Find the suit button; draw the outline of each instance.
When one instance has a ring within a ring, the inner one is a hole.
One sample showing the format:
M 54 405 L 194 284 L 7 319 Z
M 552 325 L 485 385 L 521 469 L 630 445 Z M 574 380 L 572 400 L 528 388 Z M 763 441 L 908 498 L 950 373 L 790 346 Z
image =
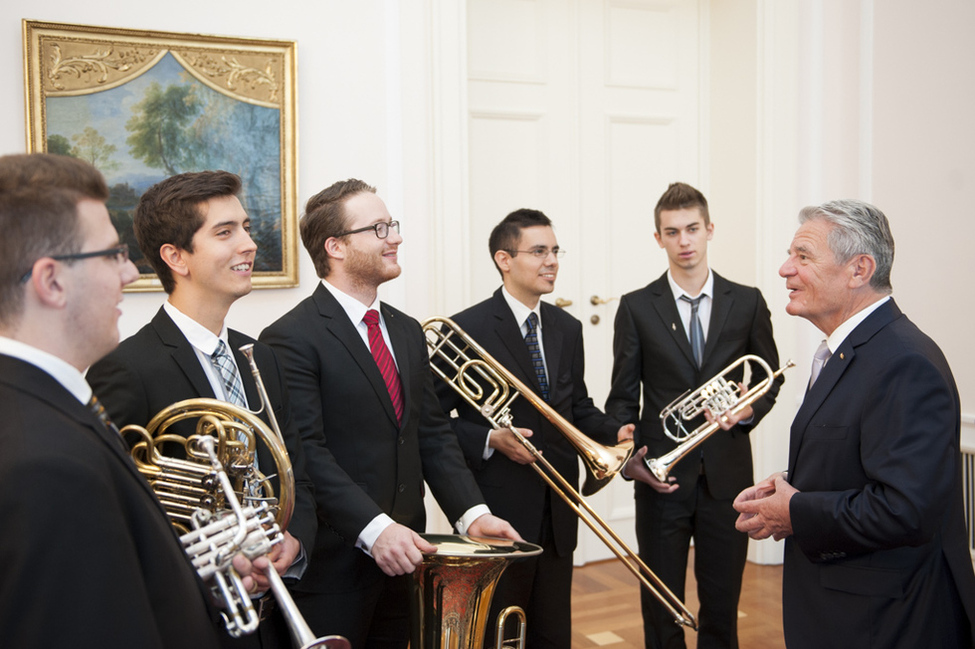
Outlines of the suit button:
M 401 484 L 398 487 L 398 491 L 401 493 L 405 491 L 405 485 Z

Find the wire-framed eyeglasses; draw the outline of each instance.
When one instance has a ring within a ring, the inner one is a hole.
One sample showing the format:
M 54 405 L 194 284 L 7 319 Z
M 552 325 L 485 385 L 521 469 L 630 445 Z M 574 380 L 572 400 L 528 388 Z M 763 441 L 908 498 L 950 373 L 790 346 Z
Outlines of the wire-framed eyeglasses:
M 395 230 L 396 234 L 400 232 L 400 224 L 398 220 L 394 220 L 389 222 L 382 222 L 361 228 L 340 233 L 334 236 L 339 237 L 358 233 L 373 230 L 379 239 L 384 239 L 388 236 L 390 229 Z
M 539 246 L 526 250 L 505 250 L 513 256 L 519 253 L 529 254 L 538 259 L 546 259 L 550 254 L 555 256 L 557 258 L 561 258 L 565 255 L 566 250 L 562 249 L 557 246 L 551 249 L 543 246 Z
M 46 256 L 48 258 L 59 261 L 72 261 L 98 257 L 115 258 L 119 264 L 125 263 L 129 258 L 129 248 L 126 243 L 122 243 L 115 247 L 96 251 Z M 32 275 L 33 266 L 20 279 L 20 283 L 26 283 Z

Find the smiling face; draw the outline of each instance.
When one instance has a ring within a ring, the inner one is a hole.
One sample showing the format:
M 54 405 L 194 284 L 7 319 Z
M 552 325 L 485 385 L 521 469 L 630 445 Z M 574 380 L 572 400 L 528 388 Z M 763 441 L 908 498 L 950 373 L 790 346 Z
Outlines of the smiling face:
M 64 263 L 65 276 L 71 285 L 66 306 L 71 331 L 83 344 L 78 346 L 85 351 L 78 367 L 86 367 L 114 349 L 119 342 L 118 323 L 121 312 L 118 306 L 123 297 L 122 288 L 138 278 L 138 271 L 133 263 L 116 256 L 100 256 Z M 84 252 L 110 249 L 119 246 L 119 238 L 104 204 L 100 200 L 84 199 L 78 203 L 77 210 L 84 242 L 79 252 Z
M 510 294 L 530 308 L 534 308 L 541 295 L 553 293 L 559 268 L 559 259 L 552 251 L 558 250 L 558 241 L 551 226 L 533 226 L 522 229 L 518 240 L 513 249 L 519 252 L 500 250 L 495 253 L 495 260 L 502 273 L 504 285 Z M 550 252 L 543 257 L 536 256 L 530 251 L 543 250 Z
M 854 297 L 851 289 L 862 283 L 857 280 L 856 258 L 846 263 L 838 263 L 827 242 L 828 235 L 834 226 L 821 218 L 804 222 L 797 231 L 788 252 L 788 258 L 778 272 L 786 281 L 786 287 L 789 291 L 789 302 L 785 308 L 789 314 L 805 318 L 828 335 L 855 312 Z
M 689 273 L 698 268 L 707 266 L 707 246 L 713 235 L 713 223 L 705 224 L 705 220 L 698 207 L 675 210 L 661 210 L 660 215 L 660 223 L 659 232 L 655 232 L 654 236 L 661 248 L 666 250 L 671 270 L 675 271 L 680 270 Z
M 199 206 L 200 212 L 204 217 L 203 223 L 192 237 L 192 251 L 175 249 L 170 245 L 170 252 L 177 261 L 178 266 L 172 266 L 177 285 L 174 293 L 175 301 L 180 301 L 188 294 L 198 303 L 209 302 L 224 305 L 226 309 L 238 298 L 248 294 L 252 288 L 252 274 L 257 247 L 250 235 L 250 220 L 236 196 L 222 196 L 208 200 Z
M 379 285 L 400 276 L 401 270 L 398 261 L 398 248 L 404 239 L 395 229 L 390 228 L 385 238 L 379 238 L 374 229 L 330 239 L 326 244 L 332 246 L 332 255 L 341 267 L 343 276 L 367 293 L 376 291 Z M 347 231 L 356 230 L 382 223 L 388 223 L 393 220 L 384 203 L 375 193 L 361 192 L 347 199 L 344 206 Z

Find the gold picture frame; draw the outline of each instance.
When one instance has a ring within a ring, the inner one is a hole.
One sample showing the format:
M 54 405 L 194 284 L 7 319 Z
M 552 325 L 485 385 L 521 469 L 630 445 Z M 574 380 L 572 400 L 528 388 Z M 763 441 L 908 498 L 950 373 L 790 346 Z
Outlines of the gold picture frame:
M 139 196 L 149 186 L 173 174 L 208 169 L 223 169 L 241 175 L 243 186 L 240 198 L 252 221 L 252 234 L 259 248 L 252 282 L 256 289 L 298 286 L 297 224 L 296 82 L 297 78 L 296 45 L 294 41 L 229 37 L 102 27 L 23 20 L 28 152 L 62 153 L 86 159 L 101 170 L 113 192 L 107 207 L 140 272 L 140 278 L 125 290 L 138 291 L 162 290 L 160 282 L 139 252 L 131 228 L 131 215 Z

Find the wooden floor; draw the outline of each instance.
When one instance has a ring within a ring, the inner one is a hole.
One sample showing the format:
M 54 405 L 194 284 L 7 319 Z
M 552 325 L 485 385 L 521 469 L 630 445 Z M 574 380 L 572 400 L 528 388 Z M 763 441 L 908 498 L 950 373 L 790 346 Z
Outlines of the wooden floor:
M 615 649 L 640 649 L 644 647 L 639 601 L 639 587 L 636 579 L 620 561 L 611 560 L 575 568 L 573 584 L 573 649 L 603 647 Z M 784 649 L 781 619 L 781 566 L 766 566 L 748 563 L 745 568 L 743 587 L 739 607 L 739 646 L 750 649 Z M 690 569 L 687 578 L 687 607 L 696 615 L 698 611 L 695 579 Z M 687 649 L 696 649 L 696 631 L 685 630 Z M 693 565 L 693 549 L 688 565 Z

